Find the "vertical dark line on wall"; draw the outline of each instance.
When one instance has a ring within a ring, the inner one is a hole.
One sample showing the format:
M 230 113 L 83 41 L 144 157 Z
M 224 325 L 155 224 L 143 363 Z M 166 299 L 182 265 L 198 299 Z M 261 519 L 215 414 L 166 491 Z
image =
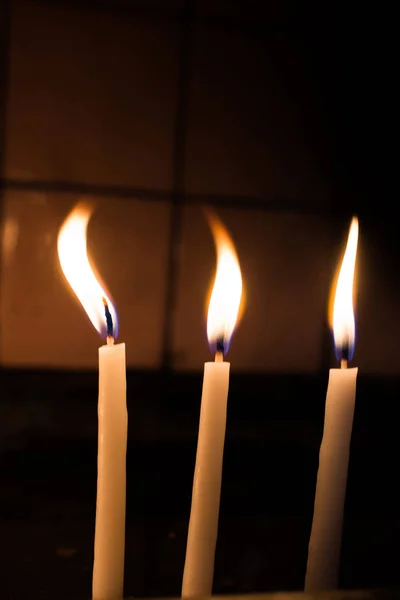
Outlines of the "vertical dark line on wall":
M 179 51 L 178 94 L 176 116 L 173 164 L 173 201 L 170 220 L 170 235 L 167 262 L 166 296 L 164 312 L 164 323 L 162 343 L 162 367 L 167 370 L 172 368 L 173 360 L 173 339 L 176 310 L 176 305 L 179 271 L 179 255 L 182 231 L 183 201 L 185 180 L 188 109 L 191 54 L 193 38 L 194 0 L 187 0 L 181 24 Z
M 6 136 L 7 114 L 8 87 L 9 79 L 9 64 L 11 16 L 11 0 L 2 0 L 0 3 L 0 369 L 3 365 L 2 347 L 3 325 L 1 317 L 2 311 L 2 302 L 3 274 L 2 237 L 4 221 L 4 189 L 1 182 L 4 178 L 5 170 Z

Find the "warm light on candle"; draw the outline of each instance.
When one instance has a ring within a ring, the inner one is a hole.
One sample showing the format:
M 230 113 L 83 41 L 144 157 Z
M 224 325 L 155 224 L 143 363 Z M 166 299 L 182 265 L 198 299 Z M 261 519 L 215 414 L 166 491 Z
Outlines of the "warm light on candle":
M 223 355 L 227 353 L 232 335 L 238 320 L 242 294 L 242 277 L 238 257 L 232 241 L 227 231 L 218 218 L 213 215 L 208 217 L 215 244 L 217 256 L 217 265 L 216 274 L 209 303 L 207 323 L 207 337 L 211 349 L 219 354 Z
M 336 353 L 339 359 L 347 361 L 351 359 L 354 353 L 355 339 L 355 322 L 353 305 L 354 283 L 354 278 L 359 229 L 358 220 L 355 216 L 351 224 L 346 248 L 339 274 L 337 282 L 335 296 L 333 305 L 332 324 Z
M 108 337 L 110 333 L 106 317 L 105 308 L 108 309 L 112 324 L 113 332 L 112 338 L 116 338 L 118 333 L 118 322 L 116 310 L 110 298 L 101 285 L 95 275 L 87 254 L 87 228 L 93 211 L 89 205 L 81 203 L 77 205 L 64 222 L 59 232 L 58 239 L 58 252 L 60 264 L 64 274 L 72 289 L 81 303 L 94 327 L 103 338 Z
M 61 226 L 58 237 L 58 252 L 60 264 L 66 279 L 82 305 L 95 328 L 103 337 L 107 337 L 107 344 L 99 348 L 98 451 L 97 465 L 98 469 L 92 596 L 93 600 L 107 600 L 111 598 L 118 600 L 123 598 L 126 500 L 126 459 L 127 437 L 126 380 L 126 359 L 125 344 L 114 344 L 118 326 L 117 315 L 111 299 L 95 275 L 87 254 L 87 229 L 92 213 L 92 207 L 81 203 L 74 208 Z
M 207 215 L 215 243 L 217 256 L 217 267 L 209 302 L 207 324 L 207 336 L 210 347 L 215 354 L 215 361 L 205 363 L 195 470 L 182 588 L 182 598 L 212 595 L 215 551 L 217 541 L 221 483 L 229 385 L 230 363 L 223 360 L 228 349 L 231 337 L 238 320 L 242 297 L 242 277 L 238 258 L 232 241 L 226 229 L 216 216 L 207 211 Z
M 310 536 L 305 584 L 305 591 L 332 590 L 338 588 L 344 510 L 346 493 L 351 438 L 354 415 L 358 368 L 347 368 L 348 362 L 353 357 L 355 341 L 355 324 L 353 304 L 354 280 L 359 228 L 358 221 L 354 216 L 351 224 L 346 248 L 337 280 L 335 295 L 331 294 L 330 314 L 336 352 L 342 368 L 330 369 L 326 399 L 323 435 L 320 449 L 313 518 Z

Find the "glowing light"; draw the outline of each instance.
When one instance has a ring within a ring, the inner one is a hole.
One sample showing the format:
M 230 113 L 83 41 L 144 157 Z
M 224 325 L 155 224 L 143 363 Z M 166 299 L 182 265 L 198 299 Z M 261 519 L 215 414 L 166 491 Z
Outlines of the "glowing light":
M 351 224 L 347 244 L 337 282 L 333 306 L 332 323 L 335 347 L 338 358 L 342 358 L 346 353 L 349 360 L 351 359 L 354 353 L 355 341 L 355 321 L 353 304 L 354 282 L 354 277 L 357 251 L 359 227 L 358 223 L 358 219 L 354 217 Z
M 116 338 L 118 333 L 118 322 L 116 310 L 109 296 L 97 279 L 95 275 L 87 254 L 87 228 L 93 211 L 87 204 L 79 204 L 70 213 L 60 229 L 58 237 L 58 255 L 62 270 L 69 284 L 85 310 L 92 324 L 102 337 L 109 337 Z
M 238 320 L 242 294 L 242 277 L 238 258 L 232 241 L 227 231 L 219 219 L 209 213 L 208 218 L 216 247 L 217 259 L 217 267 L 208 309 L 207 326 L 207 335 L 210 348 L 224 355 L 228 350 L 232 335 Z

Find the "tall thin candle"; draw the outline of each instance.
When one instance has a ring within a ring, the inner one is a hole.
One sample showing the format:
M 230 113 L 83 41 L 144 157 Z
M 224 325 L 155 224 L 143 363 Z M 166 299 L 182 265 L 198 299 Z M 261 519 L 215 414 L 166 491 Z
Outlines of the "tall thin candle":
M 330 370 L 326 401 L 324 429 L 320 451 L 313 519 L 309 547 L 307 569 L 305 583 L 305 590 L 310 591 L 334 589 L 338 587 L 338 581 L 343 519 L 347 482 L 348 467 L 353 420 L 355 404 L 357 368 L 347 368 L 354 351 L 355 333 L 355 324 L 353 308 L 353 286 L 358 238 L 358 220 L 354 218 L 351 225 L 346 249 L 337 283 L 333 312 L 333 329 L 335 345 L 341 368 Z
M 113 344 L 117 334 L 118 325 L 116 312 L 111 300 L 95 277 L 87 256 L 86 243 L 86 233 L 91 214 L 90 206 L 80 204 L 70 214 L 61 227 L 58 238 L 58 251 L 60 263 L 65 277 L 86 311 L 94 327 L 107 338 L 107 344 L 99 348 L 98 449 L 98 465 L 97 498 L 92 596 L 94 600 L 117 600 L 123 597 L 125 535 L 127 417 L 126 400 L 126 371 L 125 344 Z
M 224 444 L 225 436 L 229 382 L 230 364 L 224 361 L 224 354 L 228 351 L 229 342 L 237 320 L 241 301 L 242 281 L 239 263 L 233 244 L 226 230 L 218 219 L 209 217 L 217 251 L 217 270 L 208 311 L 207 334 L 210 345 L 215 352 L 215 361 L 205 363 L 197 450 L 192 497 L 182 589 L 182 597 L 210 595 L 212 591 L 215 551 L 217 539 Z

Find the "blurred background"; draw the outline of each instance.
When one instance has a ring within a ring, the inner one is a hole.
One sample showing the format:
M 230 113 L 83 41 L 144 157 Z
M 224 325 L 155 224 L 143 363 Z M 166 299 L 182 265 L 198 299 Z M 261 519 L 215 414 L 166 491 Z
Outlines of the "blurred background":
M 0 375 L 0 582 L 6 597 L 74 598 L 90 596 L 96 489 L 97 416 L 97 347 L 103 343 L 66 283 L 56 254 L 59 226 L 77 202 L 90 199 L 96 208 L 88 230 L 88 250 L 116 304 L 120 324 L 119 339 L 127 346 L 129 430 L 126 595 L 179 595 L 184 561 L 204 362 L 211 358 L 206 337 L 205 300 L 215 269 L 215 248 L 202 208 L 211 205 L 230 231 L 239 256 L 246 294 L 246 309 L 230 346 L 231 378 L 215 593 L 300 589 L 303 585 L 329 368 L 337 365 L 326 317 L 331 284 L 345 244 L 351 217 L 358 214 L 360 231 L 357 271 L 357 337 L 354 361 L 359 370 L 340 582 L 345 587 L 387 587 L 399 584 L 396 556 L 400 526 L 396 480 L 397 432 L 395 414 L 400 389 L 397 339 L 400 334 L 397 223 L 392 206 L 397 187 L 393 148 L 397 139 L 394 82 L 395 37 L 391 35 L 390 16 L 374 9 L 284 0 L 265 3 L 245 0 L 4 0 L 0 8 L 0 174 L 1 178 Z

